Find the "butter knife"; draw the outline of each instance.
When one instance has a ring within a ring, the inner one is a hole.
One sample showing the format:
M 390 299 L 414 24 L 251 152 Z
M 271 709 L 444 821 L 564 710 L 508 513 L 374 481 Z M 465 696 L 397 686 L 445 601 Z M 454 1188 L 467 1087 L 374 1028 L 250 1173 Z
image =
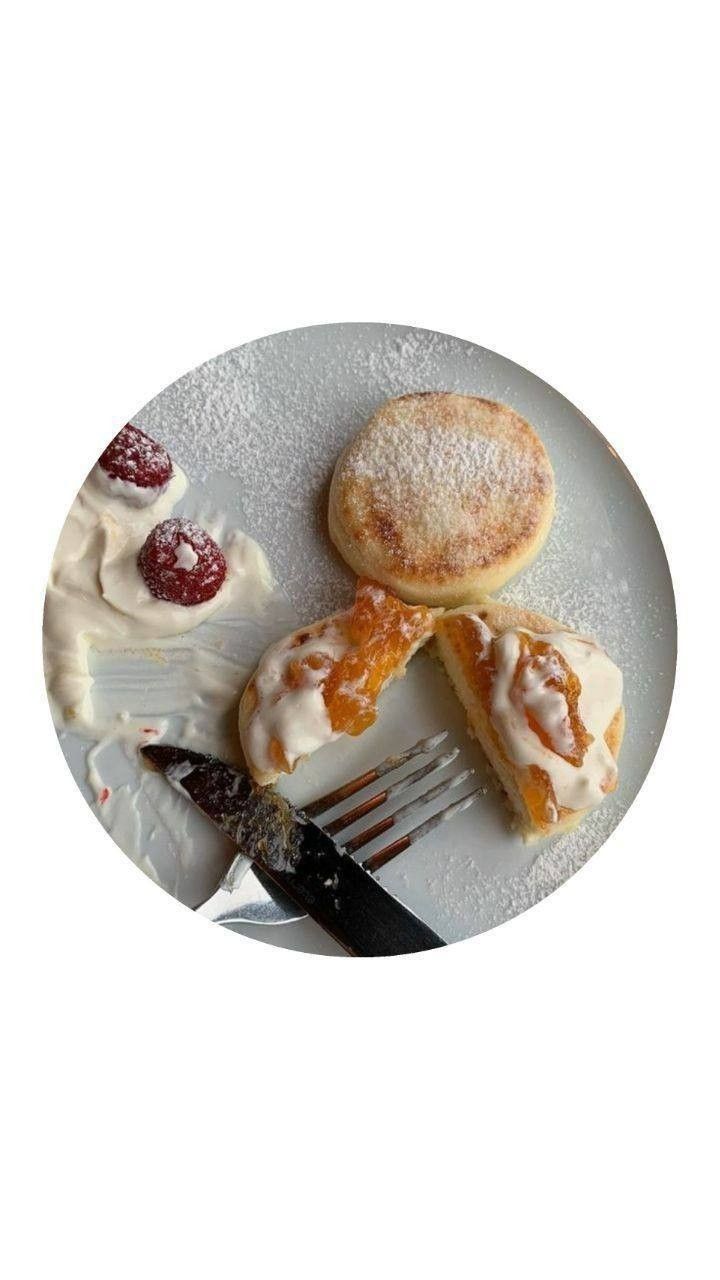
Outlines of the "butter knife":
M 275 791 L 258 786 L 247 771 L 229 765 L 215 757 L 164 744 L 141 747 L 143 758 L 191 801 L 237 846 L 238 854 L 217 893 L 211 898 L 213 918 L 223 921 L 220 894 L 232 891 L 234 873 L 241 874 L 247 857 L 253 860 L 255 868 L 329 933 L 352 956 L 380 956 L 422 951 L 446 945 L 442 939 L 337 845 L 330 836 Z

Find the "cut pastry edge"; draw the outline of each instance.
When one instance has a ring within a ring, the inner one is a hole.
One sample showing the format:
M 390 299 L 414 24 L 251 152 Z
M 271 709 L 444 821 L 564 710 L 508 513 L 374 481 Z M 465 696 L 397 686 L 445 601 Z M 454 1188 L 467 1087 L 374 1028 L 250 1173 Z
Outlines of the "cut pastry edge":
M 505 794 L 516 826 L 525 841 L 529 843 L 551 836 L 557 836 L 572 830 L 604 799 L 580 808 L 558 807 L 555 820 L 540 821 L 530 812 L 520 786 L 526 772 L 512 760 L 484 702 L 477 689 L 473 684 L 452 639 L 452 618 L 463 616 L 476 616 L 489 628 L 495 638 L 508 631 L 520 630 L 547 637 L 561 633 L 584 640 L 574 629 L 551 618 L 516 605 L 483 598 L 474 606 L 468 605 L 445 613 L 434 636 L 434 649 L 467 716 L 469 735 L 476 739 Z M 611 715 L 602 735 L 614 762 L 618 759 L 625 728 L 625 711 L 622 702 Z M 606 793 L 616 789 L 617 773 Z
M 278 656 L 281 665 L 285 665 L 287 656 L 302 645 L 308 653 L 321 652 L 320 645 L 331 649 L 336 639 L 338 650 L 342 647 L 338 636 L 345 624 L 349 624 L 352 613 L 352 606 L 296 630 L 269 647 L 266 651 L 244 689 L 239 706 L 239 723 L 240 739 L 247 766 L 256 782 L 263 786 L 275 785 L 283 775 L 295 772 L 319 747 L 344 735 L 346 730 L 332 730 L 326 709 L 328 736 L 323 736 L 324 725 L 319 726 L 321 740 L 314 742 L 309 749 L 292 752 L 289 769 L 265 765 L 260 758 L 264 753 L 253 744 L 253 727 L 262 698 L 258 694 L 257 683 L 265 665 Z M 410 660 L 432 637 L 437 617 L 442 613 L 441 609 L 426 608 L 429 626 L 424 632 L 414 639 L 382 683 L 370 704 L 376 706 L 384 690 L 394 681 L 403 678 Z M 320 711 L 320 700 L 314 696 L 310 715 Z M 344 653 L 358 647 L 349 642 L 344 645 Z M 288 690 L 272 703 L 277 706 L 282 697 L 287 697 Z M 414 608 L 398 601 L 405 609 Z M 315 687 L 321 697 L 322 691 L 319 685 Z M 312 694 L 312 689 L 306 689 L 304 694 Z M 392 595 L 384 588 L 380 588 L 387 595 Z M 316 641 L 319 648 L 313 649 Z

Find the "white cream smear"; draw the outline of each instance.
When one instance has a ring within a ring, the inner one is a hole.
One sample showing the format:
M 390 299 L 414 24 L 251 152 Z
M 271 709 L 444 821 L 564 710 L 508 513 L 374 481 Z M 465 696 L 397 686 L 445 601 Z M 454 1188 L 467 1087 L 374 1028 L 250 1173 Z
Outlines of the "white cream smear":
M 287 688 L 287 670 L 291 661 L 313 655 L 327 656 L 334 664 L 348 651 L 349 643 L 338 621 L 350 615 L 344 612 L 337 615 L 320 634 L 311 635 L 305 643 L 297 645 L 294 634 L 272 646 L 260 662 L 255 678 L 255 687 L 258 703 L 246 731 L 248 754 L 258 769 L 273 773 L 276 767 L 271 754 L 271 742 L 275 738 L 281 745 L 289 766 L 293 768 L 298 760 L 339 737 L 340 733 L 333 730 L 322 691 L 327 672 L 323 669 L 315 670 L 307 666 L 303 670 L 301 684 L 296 688 Z
M 491 716 L 511 760 L 520 767 L 537 766 L 547 773 L 559 807 L 577 811 L 599 804 L 617 777 L 616 762 L 605 740 L 605 733 L 622 704 L 623 674 L 593 640 L 565 632 L 542 634 L 527 632 L 532 638 L 546 643 L 559 653 L 578 677 L 581 687 L 578 704 L 579 717 L 592 740 L 579 766 L 572 765 L 561 753 L 569 753 L 574 745 L 567 701 L 562 692 L 548 682 L 562 673 L 559 663 L 550 654 L 536 659 L 526 667 L 519 682 L 520 698 L 513 696 L 513 684 L 521 651 L 518 631 L 510 630 L 495 638 L 480 619 L 475 619 L 485 644 L 493 643 L 496 669 L 491 698 Z M 552 750 L 533 731 L 527 717 L 528 710 L 554 745 Z
M 97 463 L 91 474 L 96 484 L 111 496 L 120 498 L 125 502 L 135 507 L 142 508 L 152 505 L 166 489 L 166 486 L 140 486 L 133 482 L 116 477 L 109 476 Z
M 229 574 L 215 598 L 197 605 L 184 606 L 157 599 L 148 589 L 137 567 L 137 555 L 151 529 L 166 518 L 187 487 L 187 479 L 177 466 L 168 484 L 149 506 L 140 507 L 128 503 L 120 491 L 108 492 L 93 471 L 75 499 L 58 541 L 47 589 L 44 625 L 44 646 L 46 681 L 57 724 L 96 738 L 110 727 L 101 723 L 91 697 L 90 649 L 162 649 L 165 640 L 190 632 L 222 609 L 256 609 L 273 589 L 272 575 L 260 547 L 243 533 L 232 530 L 224 545 Z M 184 546 L 195 557 L 192 547 L 183 543 L 177 554 L 182 555 Z
M 202 519 L 203 526 L 222 545 L 228 568 L 226 580 L 214 599 L 191 607 L 155 599 L 137 568 L 137 553 L 151 530 L 168 515 L 187 489 L 186 476 L 176 466 L 167 487 L 142 506 L 137 500 L 136 486 L 108 480 L 96 467 L 79 491 L 62 530 L 54 556 L 46 595 L 44 629 L 44 655 L 46 682 L 56 727 L 95 744 L 84 759 L 103 823 L 123 850 L 171 891 L 189 901 L 205 892 L 205 880 L 190 867 L 192 850 L 209 843 L 205 825 L 193 841 L 188 835 L 196 819 L 161 778 L 141 767 L 136 751 L 140 743 L 161 739 L 173 719 L 172 741 L 238 759 L 234 711 L 242 688 L 273 623 L 270 605 L 277 593 L 267 559 L 258 544 L 239 530 L 224 531 L 222 521 Z M 193 568 L 197 555 L 188 543 L 180 543 L 176 559 L 181 568 Z M 204 623 L 203 641 L 195 643 L 183 638 Z M 113 654 L 112 665 L 99 660 L 102 653 Z

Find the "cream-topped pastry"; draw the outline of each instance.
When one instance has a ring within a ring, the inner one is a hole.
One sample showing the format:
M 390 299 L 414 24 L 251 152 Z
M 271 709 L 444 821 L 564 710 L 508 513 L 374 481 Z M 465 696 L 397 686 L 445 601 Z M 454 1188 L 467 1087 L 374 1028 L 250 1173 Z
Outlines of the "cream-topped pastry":
M 328 663 L 338 663 L 348 651 L 349 643 L 346 632 L 347 614 L 340 614 L 306 630 L 307 639 L 298 643 L 299 635 L 295 633 L 272 646 L 263 657 L 254 675 L 254 691 L 257 698 L 257 713 L 251 716 L 244 731 L 243 742 L 246 757 L 253 762 L 258 774 L 273 774 L 278 763 L 276 744 L 280 744 L 288 771 L 293 771 L 298 761 L 339 736 L 334 729 L 323 695 L 323 688 Z M 302 680 L 297 683 L 290 669 L 293 662 L 305 665 Z
M 389 681 L 403 675 L 409 658 L 431 637 L 435 622 L 434 612 L 424 606 L 407 606 L 374 582 L 360 580 L 354 606 L 291 634 L 267 650 L 244 692 L 240 706 L 240 735 L 247 762 L 256 780 L 262 784 L 274 783 L 282 773 L 291 773 L 302 759 L 343 733 L 357 735 L 375 721 L 377 697 Z
M 468 715 L 470 731 L 477 737 L 508 794 L 526 838 L 555 834 L 575 826 L 588 810 L 600 803 L 617 785 L 617 759 L 624 731 L 623 674 L 593 639 L 578 635 L 552 620 L 513 606 L 489 600 L 445 614 L 437 626 L 437 645 L 443 662 Z

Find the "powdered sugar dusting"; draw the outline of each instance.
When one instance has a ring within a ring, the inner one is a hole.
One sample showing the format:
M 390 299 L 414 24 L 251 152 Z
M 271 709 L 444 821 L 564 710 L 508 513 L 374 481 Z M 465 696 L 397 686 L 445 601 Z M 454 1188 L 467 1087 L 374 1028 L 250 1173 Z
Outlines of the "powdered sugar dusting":
M 447 486 L 451 485 L 456 498 L 461 501 L 481 493 L 489 498 L 498 494 L 514 497 L 527 492 L 535 481 L 536 471 L 530 459 L 501 439 L 475 435 L 459 437 L 440 427 L 430 426 L 419 435 L 413 424 L 403 422 L 367 441 L 367 446 L 350 457 L 349 467 L 357 476 L 381 483 L 395 503 L 415 501 L 426 498 L 435 500 L 439 488 L 443 498 L 448 498 Z
M 396 570 L 408 564 L 412 571 L 447 576 L 464 573 L 518 548 L 534 533 L 544 515 L 553 484 L 549 462 L 531 428 L 511 410 L 475 397 L 423 394 L 390 400 L 349 445 L 336 471 L 334 483 L 334 512 L 347 537 L 359 545 L 374 539 L 382 563 Z
M 172 473 L 172 465 L 169 456 L 159 443 L 150 438 L 134 425 L 126 424 L 106 448 L 100 457 L 98 465 L 109 479 L 123 481 L 141 488 L 158 488 L 167 484 Z
M 328 539 L 326 525 L 327 490 L 334 466 L 342 449 L 385 399 L 412 390 L 464 390 L 450 370 L 469 346 L 447 336 L 386 326 L 346 325 L 295 331 L 266 338 L 230 352 L 189 373 L 146 406 L 132 420 L 165 444 L 198 483 L 219 471 L 241 481 L 243 527 L 260 542 L 297 608 L 310 618 L 329 613 L 352 599 L 353 578 Z
M 503 803 L 494 789 L 448 829 L 420 844 L 382 873 L 383 880 L 448 939 L 467 936 L 515 915 L 562 883 L 601 845 L 631 803 L 650 766 L 665 723 L 674 674 L 675 628 L 672 587 L 653 520 L 622 465 L 580 413 L 546 384 L 504 358 L 458 339 L 425 331 L 386 325 L 335 325 L 276 335 L 230 352 L 192 372 L 160 395 L 132 420 L 161 441 L 198 482 L 236 490 L 239 523 L 267 552 L 275 574 L 304 622 L 331 613 L 351 601 L 355 581 L 328 539 L 326 527 L 327 489 L 338 455 L 386 398 L 411 392 L 441 390 L 486 397 L 509 405 L 532 424 L 547 449 L 555 473 L 557 513 L 546 544 L 535 562 L 500 594 L 596 637 L 624 672 L 628 723 L 620 761 L 620 788 L 572 834 L 529 848 L 508 833 Z M 347 746 L 354 754 L 341 762 L 347 778 L 362 765 L 409 744 L 408 735 L 435 732 L 452 723 L 458 744 L 463 740 L 461 717 L 444 691 L 446 681 L 421 654 L 410 665 L 407 679 L 388 691 L 377 727 Z M 314 778 L 309 771 L 293 781 L 309 796 Z M 329 768 L 319 753 L 318 795 Z M 469 743 L 470 762 L 483 769 L 476 747 Z
M 223 552 L 208 532 L 186 517 L 176 516 L 159 523 L 149 534 L 138 555 L 138 565 L 148 588 L 156 598 L 188 606 L 211 600 L 218 592 L 227 576 L 227 565 Z

